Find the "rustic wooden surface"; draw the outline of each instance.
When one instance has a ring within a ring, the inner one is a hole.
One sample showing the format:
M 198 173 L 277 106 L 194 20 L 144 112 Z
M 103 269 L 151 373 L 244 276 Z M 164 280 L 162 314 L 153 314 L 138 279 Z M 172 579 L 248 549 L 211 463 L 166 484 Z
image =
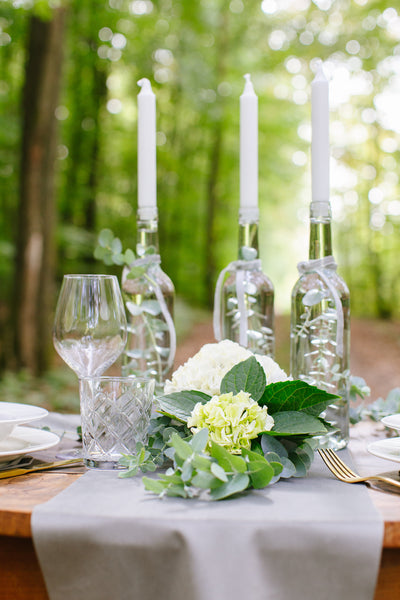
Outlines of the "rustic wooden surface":
M 32 542 L 30 520 L 32 511 L 35 506 L 48 500 L 67 487 L 80 476 L 82 472 L 42 472 L 0 481 L 0 595 L 2 600 L 49 600 Z M 400 597 L 400 495 L 370 490 L 371 498 L 385 520 L 385 537 L 378 583 L 374 600 L 393 600 Z

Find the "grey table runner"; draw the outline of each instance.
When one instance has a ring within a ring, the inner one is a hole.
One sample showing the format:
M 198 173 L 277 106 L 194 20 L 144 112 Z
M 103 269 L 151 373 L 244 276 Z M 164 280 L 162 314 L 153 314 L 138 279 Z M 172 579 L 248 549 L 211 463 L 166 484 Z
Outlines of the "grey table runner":
M 308 476 L 303 479 L 292 479 L 238 498 L 215 503 L 169 498 L 161 500 L 145 491 L 140 477 L 119 480 L 116 472 L 90 471 L 50 501 L 35 508 L 32 519 L 33 539 L 51 600 L 203 600 L 335 600 L 349 598 L 353 600 L 372 600 L 379 566 L 384 523 L 373 505 L 364 486 L 347 485 L 333 479 L 317 455 Z M 349 459 L 348 451 L 343 451 L 344 457 Z

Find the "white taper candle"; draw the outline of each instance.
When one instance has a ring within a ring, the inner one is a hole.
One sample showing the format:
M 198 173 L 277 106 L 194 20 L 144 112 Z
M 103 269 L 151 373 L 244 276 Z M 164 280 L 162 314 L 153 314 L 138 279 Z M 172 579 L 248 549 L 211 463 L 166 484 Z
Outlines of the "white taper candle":
M 244 76 L 246 81 L 243 93 L 240 97 L 240 206 L 241 212 L 250 210 L 258 216 L 258 99 L 253 87 L 249 73 Z
M 138 145 L 137 149 L 138 161 L 138 209 L 156 208 L 157 205 L 156 196 L 156 102 L 155 95 L 152 90 L 150 80 L 143 78 L 137 82 L 141 89 L 138 95 Z
M 311 155 L 312 202 L 329 202 L 329 191 L 330 187 L 329 168 L 330 155 L 329 144 L 329 90 L 328 81 L 323 71 L 321 64 L 311 86 L 311 112 L 312 130 Z

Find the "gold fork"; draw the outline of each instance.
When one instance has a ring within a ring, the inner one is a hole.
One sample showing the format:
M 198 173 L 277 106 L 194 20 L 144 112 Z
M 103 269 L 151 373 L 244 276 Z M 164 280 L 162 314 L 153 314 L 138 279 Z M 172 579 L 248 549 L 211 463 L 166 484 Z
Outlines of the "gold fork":
M 349 468 L 332 449 L 319 449 L 318 451 L 322 459 L 331 472 L 340 480 L 347 483 L 359 483 L 373 481 L 377 481 L 389 484 L 394 486 L 400 488 L 400 482 L 385 474 L 381 474 L 366 476 L 361 476 Z

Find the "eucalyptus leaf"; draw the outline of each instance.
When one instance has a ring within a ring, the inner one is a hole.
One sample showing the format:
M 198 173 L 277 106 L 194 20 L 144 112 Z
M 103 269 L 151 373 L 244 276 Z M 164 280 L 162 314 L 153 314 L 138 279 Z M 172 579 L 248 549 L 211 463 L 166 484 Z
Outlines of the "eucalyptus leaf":
M 193 455 L 193 450 L 189 443 L 184 441 L 180 436 L 175 433 L 171 436 L 170 443 L 175 450 L 177 455 L 181 457 L 181 458 L 185 460 Z
M 300 411 L 317 417 L 322 411 L 340 397 L 327 392 L 300 380 L 273 383 L 268 385 L 258 402 L 261 406 L 266 405 L 269 412 L 273 417 L 275 413 L 285 411 Z
M 146 269 L 144 267 L 138 266 L 136 267 L 131 267 L 129 272 L 127 275 L 127 279 L 136 279 L 141 277 L 146 273 Z
M 234 395 L 241 391 L 248 392 L 253 400 L 257 402 L 263 395 L 266 384 L 266 378 L 264 370 L 253 355 L 246 360 L 234 366 L 223 378 L 221 384 L 221 393 L 226 393 L 233 392 Z
M 247 468 L 245 460 L 240 456 L 231 454 L 223 447 L 213 442 L 211 444 L 211 450 L 210 454 L 222 467 L 226 471 L 245 473 Z
M 143 477 L 142 480 L 144 484 L 146 490 L 150 491 L 158 495 L 162 494 L 165 490 L 165 485 L 159 479 L 155 479 L 147 477 Z
M 190 481 L 191 478 L 193 473 L 193 467 L 190 460 L 188 458 L 184 463 L 181 472 L 181 477 L 182 481 L 186 482 Z
M 304 459 L 304 454 L 303 456 L 299 455 L 295 452 L 292 453 L 288 455 L 290 460 L 293 464 L 296 470 L 296 471 L 293 476 L 296 477 L 302 477 L 306 476 L 307 472 L 307 463 Z
M 249 486 L 250 480 L 248 475 L 244 473 L 238 473 L 229 478 L 228 482 L 224 483 L 220 486 L 214 490 L 211 490 L 210 495 L 211 499 L 216 500 L 221 500 L 228 497 L 241 492 L 245 490 Z
M 141 303 L 142 310 L 150 314 L 156 316 L 161 313 L 161 307 L 160 303 L 156 300 L 146 300 Z
M 126 301 L 125 304 L 126 308 L 131 315 L 134 316 L 139 316 L 143 311 L 142 306 L 130 301 Z
M 111 249 L 114 254 L 120 254 L 122 251 L 122 244 L 120 239 L 116 237 L 112 240 L 111 245 Z
M 110 247 L 113 241 L 114 237 L 114 236 L 113 232 L 109 229 L 105 229 L 101 230 L 98 236 L 98 240 L 99 244 L 103 247 Z
M 202 452 L 204 451 L 207 444 L 208 439 L 208 435 L 209 433 L 207 428 L 203 428 L 203 429 L 196 433 L 190 441 L 189 443 L 195 452 Z
M 280 474 L 280 478 L 290 478 L 296 474 L 296 468 L 293 462 L 288 458 L 282 458 L 281 456 L 282 471 Z
M 284 445 L 278 440 L 274 437 L 262 433 L 261 440 L 261 447 L 264 454 L 272 453 L 276 453 L 280 457 L 287 457 L 288 453 Z
M 304 306 L 313 306 L 320 303 L 325 297 L 326 296 L 325 292 L 317 289 L 313 289 L 305 293 L 302 299 L 302 302 Z
M 228 478 L 226 473 L 224 469 L 217 463 L 213 462 L 211 465 L 211 473 L 218 479 L 224 482 L 228 482 Z
M 212 489 L 221 485 L 221 481 L 218 479 L 210 472 L 201 471 L 196 474 L 192 479 L 192 485 L 193 485 L 202 489 Z
M 127 265 L 131 265 L 136 259 L 135 253 L 130 249 L 127 249 L 125 252 L 125 262 Z
M 101 246 L 97 246 L 94 251 L 94 257 L 98 260 L 103 260 L 108 254 L 109 256 L 109 250 L 106 248 Z

